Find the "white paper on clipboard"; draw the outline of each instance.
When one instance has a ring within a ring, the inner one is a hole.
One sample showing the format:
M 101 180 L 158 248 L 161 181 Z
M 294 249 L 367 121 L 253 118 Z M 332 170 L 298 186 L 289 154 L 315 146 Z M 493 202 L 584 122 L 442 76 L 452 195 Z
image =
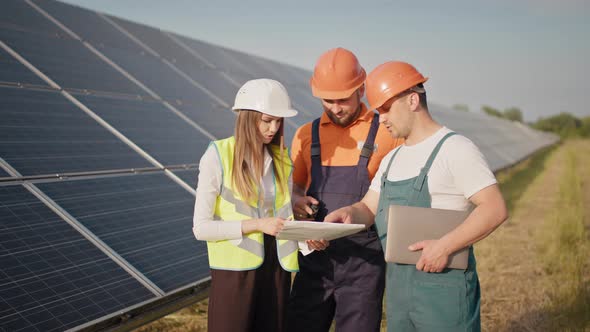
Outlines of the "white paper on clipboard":
M 356 233 L 366 228 L 361 224 L 348 224 L 323 222 L 303 221 L 286 221 L 282 230 L 276 235 L 276 239 L 301 241 L 310 240 L 321 240 L 319 239 L 331 240 Z

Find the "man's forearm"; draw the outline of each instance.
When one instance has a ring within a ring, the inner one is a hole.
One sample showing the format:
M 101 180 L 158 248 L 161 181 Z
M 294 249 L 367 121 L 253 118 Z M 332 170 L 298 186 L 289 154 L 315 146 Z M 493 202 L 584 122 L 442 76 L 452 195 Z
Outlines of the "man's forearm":
M 443 243 L 449 254 L 471 245 L 485 238 L 507 219 L 507 214 L 503 212 L 499 214 L 497 209 L 492 205 L 483 204 L 476 207 L 465 221 L 465 222 L 452 231 L 447 234 L 440 239 Z
M 294 184 L 293 183 L 293 187 L 292 200 L 295 201 L 300 198 L 305 196 L 305 189 L 304 189 L 298 185 Z
M 365 203 L 361 201 L 356 203 L 351 206 L 352 210 L 352 223 L 359 224 L 363 224 L 367 226 L 374 224 L 375 218 L 375 214 L 369 209 Z

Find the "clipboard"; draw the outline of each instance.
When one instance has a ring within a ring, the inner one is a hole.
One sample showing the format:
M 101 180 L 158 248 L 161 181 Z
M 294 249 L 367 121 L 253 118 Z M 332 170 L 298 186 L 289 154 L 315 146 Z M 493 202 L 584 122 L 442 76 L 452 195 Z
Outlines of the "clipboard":
M 276 239 L 302 241 L 309 240 L 322 240 L 320 239 L 331 240 L 353 234 L 365 229 L 365 225 L 359 224 L 327 223 L 329 222 L 301 221 L 293 220 L 295 221 L 286 221 L 283 229 L 276 235 Z
M 408 246 L 416 242 L 429 239 L 438 239 L 454 229 L 464 221 L 470 213 L 470 211 L 462 211 L 397 205 L 391 204 L 389 209 L 385 255 L 385 261 L 394 263 L 409 264 L 415 265 L 421 256 L 422 251 L 409 251 Z M 460 269 L 467 269 L 469 253 L 469 246 L 450 255 L 447 268 Z

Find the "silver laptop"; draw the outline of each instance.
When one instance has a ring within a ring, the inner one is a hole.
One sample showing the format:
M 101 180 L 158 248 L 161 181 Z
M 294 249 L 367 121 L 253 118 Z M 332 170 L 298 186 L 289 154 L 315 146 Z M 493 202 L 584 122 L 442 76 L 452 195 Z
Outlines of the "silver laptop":
M 455 228 L 466 219 L 471 211 L 461 211 L 396 205 L 392 204 L 389 208 L 387 235 L 385 253 L 385 261 L 404 264 L 416 264 L 421 255 L 422 251 L 409 251 L 408 246 L 419 241 L 431 239 L 438 239 Z M 468 247 L 452 254 L 449 258 L 448 268 L 461 269 L 467 269 L 469 250 Z

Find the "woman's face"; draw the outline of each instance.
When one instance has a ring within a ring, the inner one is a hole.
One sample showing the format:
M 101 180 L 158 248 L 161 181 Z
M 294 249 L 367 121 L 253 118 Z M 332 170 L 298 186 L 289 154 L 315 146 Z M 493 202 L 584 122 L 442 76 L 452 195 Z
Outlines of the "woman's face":
M 261 120 L 258 124 L 258 127 L 263 139 L 264 144 L 269 144 L 273 139 L 275 135 L 279 130 L 281 126 L 282 121 L 282 117 L 277 117 L 265 114 L 262 114 Z

